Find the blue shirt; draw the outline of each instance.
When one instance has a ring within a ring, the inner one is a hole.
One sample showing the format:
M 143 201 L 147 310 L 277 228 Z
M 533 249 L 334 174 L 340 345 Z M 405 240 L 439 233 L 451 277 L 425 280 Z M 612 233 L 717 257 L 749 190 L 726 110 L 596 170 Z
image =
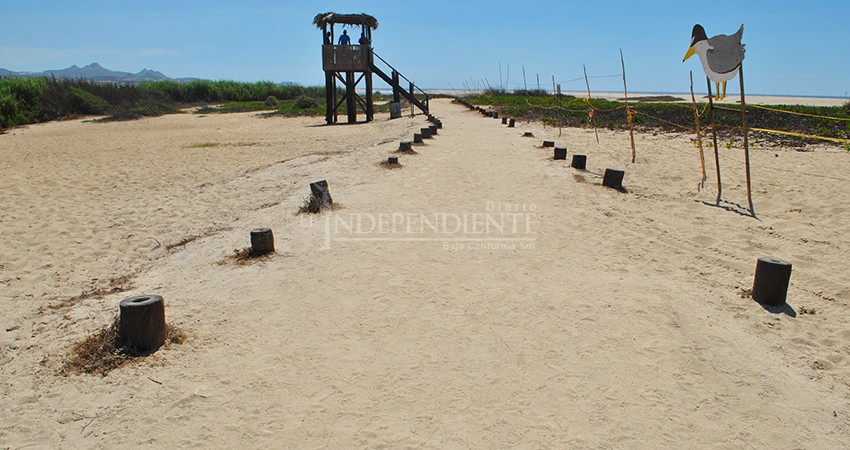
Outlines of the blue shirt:
M 350 43 L 350 37 L 346 34 L 344 34 L 340 36 L 339 41 L 339 45 L 349 45 Z

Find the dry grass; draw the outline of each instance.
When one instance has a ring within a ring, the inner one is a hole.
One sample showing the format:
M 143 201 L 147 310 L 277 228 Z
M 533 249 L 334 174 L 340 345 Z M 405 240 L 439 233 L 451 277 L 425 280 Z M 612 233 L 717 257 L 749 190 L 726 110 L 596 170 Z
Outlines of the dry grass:
M 308 198 L 306 198 L 303 205 L 299 207 L 298 214 L 303 214 L 307 213 L 312 214 L 316 214 L 320 212 L 329 205 L 320 198 L 316 196 L 311 194 Z
M 246 247 L 241 249 L 234 249 L 233 254 L 229 255 L 223 260 L 218 263 L 220 265 L 230 264 L 245 265 L 250 264 L 251 262 L 271 257 L 275 253 L 269 253 L 260 255 L 254 254 L 252 247 Z
M 390 170 L 399 169 L 400 169 L 404 166 L 401 163 L 391 164 L 387 161 L 383 161 L 378 164 L 377 165 L 382 168 Z
M 111 371 L 130 363 L 140 361 L 151 353 L 139 352 L 121 340 L 118 334 L 119 319 L 117 316 L 112 323 L 102 328 L 73 346 L 69 355 L 60 368 L 60 373 L 66 376 L 72 373 L 99 374 L 105 376 Z M 179 327 L 167 325 L 166 341 L 161 348 L 166 348 L 172 345 L 178 345 L 187 341 L 188 335 Z
M 123 292 L 130 290 L 133 286 L 131 282 L 134 275 L 125 275 L 111 278 L 108 286 L 95 287 L 82 291 L 79 295 L 61 300 L 57 302 L 52 302 L 40 308 L 40 311 L 44 312 L 48 310 L 54 311 L 67 309 L 77 304 L 81 301 L 90 298 L 100 298 L 111 294 Z

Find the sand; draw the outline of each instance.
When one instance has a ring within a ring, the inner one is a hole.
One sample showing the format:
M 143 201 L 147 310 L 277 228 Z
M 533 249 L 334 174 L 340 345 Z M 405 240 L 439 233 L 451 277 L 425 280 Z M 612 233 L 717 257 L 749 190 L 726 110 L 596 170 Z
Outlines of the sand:
M 446 126 L 413 155 L 400 155 L 401 169 L 390 171 L 378 165 L 426 122 L 422 116 L 350 126 L 322 126 L 322 118 L 259 118 L 255 114 L 177 115 L 125 123 L 57 122 L 16 129 L 0 137 L 0 233 L 0 396 L 0 444 L 9 447 L 196 447 L 639 448 L 678 447 L 839 448 L 850 434 L 850 285 L 844 257 L 850 250 L 848 151 L 834 145 L 798 149 L 756 146 L 751 155 L 756 218 L 747 216 L 742 149 L 721 147 L 724 201 L 717 207 L 712 157 L 708 159 L 708 180 L 701 188 L 699 155 L 689 135 L 641 132 L 637 136 L 637 163 L 630 164 L 628 133 L 599 130 L 598 145 L 593 130 L 548 128 L 520 122 L 513 130 L 444 99 L 431 104 Z M 160 294 L 166 299 L 168 321 L 184 330 L 190 339 L 106 375 L 57 375 L 71 345 L 112 321 L 120 299 L 137 294 Z M 780 257 L 794 264 L 786 309 L 770 311 L 747 297 L 758 256 Z M 234 249 L 247 247 L 249 230 L 263 226 L 275 232 L 277 254 L 243 265 L 227 262 Z M 309 193 L 308 183 L 326 178 L 338 208 L 315 216 L 294 214 Z M 588 172 L 576 171 L 539 146 L 544 138 L 588 157 Z M 606 167 L 624 168 L 627 194 L 598 185 Z

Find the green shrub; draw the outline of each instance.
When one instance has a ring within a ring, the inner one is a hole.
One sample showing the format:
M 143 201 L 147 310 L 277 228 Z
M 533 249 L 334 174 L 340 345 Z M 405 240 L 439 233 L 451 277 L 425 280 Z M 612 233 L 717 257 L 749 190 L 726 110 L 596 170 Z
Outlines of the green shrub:
M 105 114 L 109 111 L 110 107 L 109 103 L 97 96 L 78 87 L 71 87 L 69 90 L 70 104 L 73 111 L 78 114 L 83 114 L 100 115 Z
M 274 95 L 271 95 L 266 98 L 264 105 L 267 107 L 276 109 L 279 105 L 279 101 L 278 100 Z
M 301 95 L 296 99 L 295 103 L 296 107 L 302 109 L 306 109 L 315 108 L 319 106 L 318 102 L 313 98 L 309 97 L 305 95 Z

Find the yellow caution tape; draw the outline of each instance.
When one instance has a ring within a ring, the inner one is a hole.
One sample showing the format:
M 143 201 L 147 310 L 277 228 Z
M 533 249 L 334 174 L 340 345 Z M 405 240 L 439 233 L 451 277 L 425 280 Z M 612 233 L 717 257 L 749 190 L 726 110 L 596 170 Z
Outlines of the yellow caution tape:
M 785 131 L 776 130 L 772 130 L 759 128 L 750 127 L 749 130 L 756 131 L 779 134 L 801 137 L 828 141 L 840 143 L 850 143 L 850 139 L 837 138 L 821 136 Z
M 809 117 L 835 120 L 844 121 L 850 121 L 850 118 L 843 118 L 803 113 L 801 113 L 792 111 L 784 110 L 763 106 L 751 104 L 747 104 L 747 107 L 761 109 L 789 114 Z

